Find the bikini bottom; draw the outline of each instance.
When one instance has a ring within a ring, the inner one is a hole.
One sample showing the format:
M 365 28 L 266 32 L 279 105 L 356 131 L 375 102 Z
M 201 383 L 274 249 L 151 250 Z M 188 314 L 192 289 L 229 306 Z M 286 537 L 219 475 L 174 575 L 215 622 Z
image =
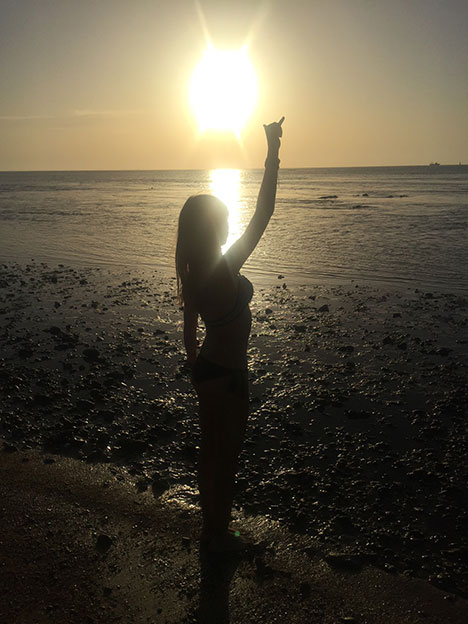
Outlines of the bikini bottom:
M 208 360 L 199 353 L 192 370 L 192 382 L 196 385 L 208 380 L 224 377 L 229 377 L 229 382 L 228 391 L 238 396 L 243 399 L 248 398 L 248 372 L 247 368 L 243 369 L 235 369 L 222 366 L 214 363 Z

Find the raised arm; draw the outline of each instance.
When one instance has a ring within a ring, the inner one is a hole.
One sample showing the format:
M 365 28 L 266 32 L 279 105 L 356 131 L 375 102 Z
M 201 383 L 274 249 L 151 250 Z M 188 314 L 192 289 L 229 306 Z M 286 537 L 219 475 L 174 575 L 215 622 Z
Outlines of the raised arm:
M 224 255 L 226 261 L 232 274 L 236 275 L 257 245 L 269 222 L 274 210 L 276 194 L 279 159 L 280 138 L 282 134 L 282 125 L 284 116 L 279 121 L 264 126 L 268 148 L 264 174 L 258 197 L 255 211 L 245 231 L 240 237 L 227 251 Z

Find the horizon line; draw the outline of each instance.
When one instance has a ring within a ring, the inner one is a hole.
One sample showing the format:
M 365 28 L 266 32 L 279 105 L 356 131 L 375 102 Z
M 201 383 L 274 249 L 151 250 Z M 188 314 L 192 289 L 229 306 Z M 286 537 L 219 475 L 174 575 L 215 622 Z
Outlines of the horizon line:
M 48 173 L 71 172 L 129 172 L 174 171 L 209 171 L 219 169 L 243 170 L 248 171 L 263 170 L 263 167 L 202 167 L 198 168 L 143 168 L 121 169 L 10 169 L 0 170 L 0 173 Z M 424 167 L 436 166 L 449 167 L 468 166 L 468 163 L 463 163 L 460 161 L 457 163 L 435 163 L 394 165 L 345 165 L 323 166 L 280 167 L 280 170 L 333 169 L 355 169 L 364 168 L 368 169 L 375 168 L 393 168 Z

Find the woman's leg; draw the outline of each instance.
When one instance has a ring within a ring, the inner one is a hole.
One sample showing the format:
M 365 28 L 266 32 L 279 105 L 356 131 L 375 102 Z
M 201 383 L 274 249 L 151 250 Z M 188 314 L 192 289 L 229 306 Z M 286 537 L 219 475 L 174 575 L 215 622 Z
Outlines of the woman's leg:
M 203 520 L 203 537 L 208 540 L 220 540 L 226 535 L 231 516 L 232 503 L 239 455 L 244 437 L 248 414 L 248 396 L 243 397 L 227 391 L 229 380 L 225 378 L 204 381 L 197 387 L 200 403 L 200 416 L 201 436 L 199 470 L 199 483 Z
M 214 456 L 213 449 L 215 448 L 214 433 L 212 422 L 214 418 L 214 412 L 209 402 L 203 392 L 199 395 L 200 445 L 198 472 L 198 482 L 203 522 L 202 535 L 202 539 L 208 539 L 213 532 L 214 502 Z

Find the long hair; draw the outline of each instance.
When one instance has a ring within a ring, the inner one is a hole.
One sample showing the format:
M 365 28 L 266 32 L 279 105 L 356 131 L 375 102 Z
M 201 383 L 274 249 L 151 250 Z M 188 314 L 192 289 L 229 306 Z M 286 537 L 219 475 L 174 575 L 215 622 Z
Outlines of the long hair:
M 177 297 L 181 306 L 192 294 L 191 290 L 194 265 L 205 255 L 219 244 L 219 228 L 220 218 L 227 209 L 225 205 L 216 197 L 206 194 L 200 194 L 188 198 L 181 210 L 179 215 L 175 259 L 177 282 Z

